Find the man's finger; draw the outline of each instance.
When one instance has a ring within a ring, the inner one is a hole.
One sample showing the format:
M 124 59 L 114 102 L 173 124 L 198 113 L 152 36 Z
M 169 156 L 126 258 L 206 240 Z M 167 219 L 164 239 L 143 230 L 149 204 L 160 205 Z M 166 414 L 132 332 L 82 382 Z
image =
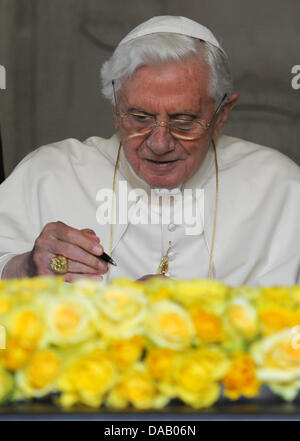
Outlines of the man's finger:
M 97 270 L 103 270 L 103 262 L 94 255 L 86 251 L 82 248 L 78 246 L 71 243 L 60 240 L 55 239 L 48 243 L 48 252 L 49 252 L 55 255 L 62 255 L 68 258 L 93 268 Z
M 140 282 L 145 282 L 153 278 L 168 278 L 168 277 L 162 274 L 147 274 L 149 275 L 145 275 L 138 279 L 136 280 Z
M 73 260 L 72 259 L 68 259 L 68 272 L 71 273 L 79 273 L 96 274 L 100 275 L 106 273 L 108 270 L 108 265 L 107 263 L 103 261 L 98 261 L 99 265 L 98 265 L 97 269 L 91 267 Z
M 103 276 L 99 275 L 92 274 L 86 273 L 87 274 L 81 273 L 68 273 L 64 275 L 64 277 L 65 281 L 70 282 L 80 279 L 84 278 L 88 278 L 96 280 L 103 280 Z
M 84 229 L 79 230 L 84 233 L 90 234 L 96 237 L 97 237 L 95 231 L 91 229 L 86 228 Z
M 58 227 L 55 229 L 54 236 L 64 242 L 67 242 L 71 244 L 76 245 L 89 253 L 100 256 L 99 255 L 103 254 L 104 250 L 100 244 L 96 243 L 91 234 L 82 234 L 82 231 L 76 229 L 68 226 L 62 223 L 58 222 Z
M 94 230 L 89 229 L 85 228 L 87 229 L 81 229 L 80 231 L 86 235 L 88 235 L 88 237 L 92 238 L 96 243 L 100 243 L 100 239 L 96 234 Z

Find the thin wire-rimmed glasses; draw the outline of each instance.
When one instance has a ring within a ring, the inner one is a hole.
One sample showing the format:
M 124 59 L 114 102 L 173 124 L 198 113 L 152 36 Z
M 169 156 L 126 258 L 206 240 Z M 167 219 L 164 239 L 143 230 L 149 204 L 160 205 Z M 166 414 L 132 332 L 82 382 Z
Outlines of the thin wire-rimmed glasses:
M 195 140 L 201 137 L 201 136 L 206 130 L 210 128 L 215 118 L 221 109 L 227 98 L 227 94 L 224 95 L 212 116 L 212 118 L 207 122 L 203 120 L 199 119 L 188 120 L 174 119 L 170 121 L 157 121 L 154 116 L 137 112 L 128 112 L 122 113 L 119 111 L 117 101 L 114 84 L 114 79 L 112 83 L 115 106 L 115 114 L 120 118 L 124 128 L 128 133 L 130 137 L 143 136 L 148 135 L 160 126 L 167 127 L 173 137 L 184 140 Z

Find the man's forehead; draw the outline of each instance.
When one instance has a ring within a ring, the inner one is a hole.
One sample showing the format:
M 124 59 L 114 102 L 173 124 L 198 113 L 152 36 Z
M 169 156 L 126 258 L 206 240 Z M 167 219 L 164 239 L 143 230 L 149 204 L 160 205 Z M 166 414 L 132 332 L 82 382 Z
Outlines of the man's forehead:
M 209 74 L 209 69 L 206 63 L 202 62 L 195 57 L 189 57 L 191 58 L 179 62 L 173 61 L 161 63 L 156 63 L 139 66 L 133 74 L 128 79 L 124 81 L 124 88 L 134 88 L 134 86 L 146 85 L 144 86 L 152 85 L 159 88 L 160 86 L 168 88 L 183 86 L 187 88 L 190 84 L 195 87 L 199 84 L 206 87 L 208 82 Z
M 119 94 L 119 98 L 129 106 L 133 105 L 137 106 L 147 102 L 151 103 L 152 100 L 163 101 L 170 101 L 176 103 L 182 103 L 182 109 L 193 109 L 196 105 L 198 109 L 200 101 L 209 99 L 209 95 L 208 91 L 209 85 L 209 77 L 207 68 L 203 64 L 203 68 L 200 64 L 176 63 L 169 63 L 171 64 L 144 66 L 140 67 L 135 74 L 124 82 Z

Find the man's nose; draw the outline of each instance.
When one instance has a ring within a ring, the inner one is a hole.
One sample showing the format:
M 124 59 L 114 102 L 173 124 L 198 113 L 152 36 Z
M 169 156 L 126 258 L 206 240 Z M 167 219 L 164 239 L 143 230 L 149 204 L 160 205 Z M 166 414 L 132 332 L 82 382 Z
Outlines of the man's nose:
M 162 155 L 167 153 L 175 149 L 175 140 L 170 133 L 168 125 L 160 125 L 153 128 L 153 130 L 147 138 L 146 143 L 149 148 L 157 155 Z

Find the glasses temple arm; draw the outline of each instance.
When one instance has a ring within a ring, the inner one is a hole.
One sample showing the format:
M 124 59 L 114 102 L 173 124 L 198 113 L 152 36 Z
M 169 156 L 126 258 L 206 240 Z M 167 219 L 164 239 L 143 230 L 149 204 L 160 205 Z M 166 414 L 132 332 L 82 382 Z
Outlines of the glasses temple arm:
M 227 100 L 228 95 L 229 94 L 225 93 L 219 104 L 216 109 L 214 113 L 214 117 L 215 116 L 218 114 L 226 100 Z
M 117 102 L 115 90 L 115 80 L 112 80 L 113 95 L 114 99 L 115 107 L 117 116 L 118 114 L 119 116 L 119 112 Z

